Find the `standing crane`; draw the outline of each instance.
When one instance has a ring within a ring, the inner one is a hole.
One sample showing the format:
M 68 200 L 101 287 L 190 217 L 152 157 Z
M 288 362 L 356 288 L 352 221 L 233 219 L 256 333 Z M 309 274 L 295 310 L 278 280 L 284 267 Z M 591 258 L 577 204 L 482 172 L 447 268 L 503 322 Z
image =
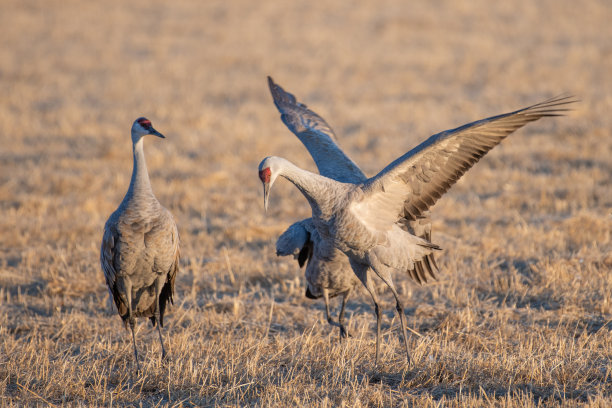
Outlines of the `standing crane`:
M 566 105 L 575 102 L 571 97 L 557 97 L 516 111 L 480 120 L 434 135 L 391 163 L 375 176 L 362 182 L 345 183 L 301 169 L 285 159 L 273 156 L 265 158 L 259 165 L 259 175 L 264 191 L 264 208 L 267 208 L 270 190 L 276 179 L 281 176 L 293 183 L 303 194 L 311 206 L 313 223 L 321 238 L 346 254 L 353 270 L 369 292 L 373 294 L 368 271 L 372 270 L 391 290 L 395 298 L 401 325 L 407 360 L 410 362 L 403 306 L 391 277 L 391 271 L 395 270 L 413 275 L 416 263 L 424 259 L 440 248 L 426 239 L 411 234 L 404 228 L 404 220 L 418 220 L 468 170 L 489 151 L 511 133 L 529 123 L 543 117 L 560 116 L 567 110 Z M 379 357 L 381 318 L 379 307 L 375 302 L 375 309 L 377 317 L 376 364 Z
M 150 134 L 164 139 L 162 134 L 155 130 L 148 119 L 141 117 L 134 122 L 131 131 L 133 154 L 133 169 L 129 188 L 122 202 L 106 221 L 101 247 L 100 260 L 109 292 L 125 325 L 131 328 L 135 361 L 140 373 L 134 329 L 136 317 L 148 317 L 157 328 L 162 351 L 162 360 L 166 355 L 161 329 L 166 305 L 173 300 L 175 278 L 179 268 L 179 234 L 172 214 L 159 203 L 152 191 L 145 160 L 143 145 L 143 137 Z

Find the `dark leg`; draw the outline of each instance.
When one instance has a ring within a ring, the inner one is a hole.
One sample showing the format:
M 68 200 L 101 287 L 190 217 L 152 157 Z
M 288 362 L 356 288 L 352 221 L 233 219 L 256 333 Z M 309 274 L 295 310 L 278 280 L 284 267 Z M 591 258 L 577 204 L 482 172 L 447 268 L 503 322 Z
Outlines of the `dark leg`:
M 382 317 L 380 308 L 378 303 L 374 285 L 372 281 L 367 276 L 366 278 L 365 286 L 373 300 L 377 322 L 377 326 L 375 356 L 375 365 L 379 364 L 378 363 L 379 357 L 379 349 L 381 329 L 381 321 Z
M 140 373 L 141 371 L 140 369 L 138 355 L 136 343 L 135 336 L 134 328 L 135 324 L 134 318 L 131 316 L 129 316 L 129 323 L 132 335 L 133 341 L 133 346 L 135 359 L 137 368 L 137 372 Z
M 134 353 L 137 369 L 138 374 L 142 371 L 140 369 L 137 348 L 136 344 L 134 327 L 135 325 L 135 319 L 133 315 L 132 308 L 132 286 L 130 280 L 125 278 L 124 282 L 124 286 L 126 291 L 128 310 L 128 320 L 132 334 Z
M 325 305 L 325 309 L 327 322 L 331 325 L 335 325 L 331 317 L 329 306 L 329 294 L 328 290 L 324 288 L 322 291 Z
M 375 365 L 379 364 L 378 363 L 379 355 L 379 350 L 381 327 L 381 312 L 378 303 L 375 288 L 368 272 L 370 266 L 356 262 L 355 262 L 349 258 L 351 266 L 355 274 L 362 283 L 369 293 L 373 300 L 377 323 L 376 345 L 375 360 Z
M 333 326 L 338 326 L 340 331 L 340 338 L 342 342 L 342 339 L 347 337 L 347 333 L 343 323 L 344 323 L 344 314 L 346 298 L 348 293 L 347 291 L 343 295 L 342 309 L 341 309 L 339 317 L 338 322 L 333 321 L 330 311 L 329 302 L 329 290 L 324 288 L 323 287 L 322 293 L 323 291 L 323 296 L 325 304 L 326 317 L 329 324 Z
M 345 292 L 342 295 L 342 302 L 341 309 L 339 315 L 338 322 L 340 326 L 340 338 L 342 339 L 348 337 L 352 337 L 348 333 L 345 327 L 344 322 L 345 308 L 347 299 L 350 293 L 350 290 Z
M 166 359 L 167 358 L 167 354 L 164 347 L 162 334 L 159 322 L 159 313 L 156 313 L 156 317 L 155 317 L 157 325 L 158 335 L 159 333 L 159 338 L 162 350 L 162 360 Z
M 398 312 L 400 319 L 400 323 L 401 323 L 404 342 L 407 360 L 407 363 L 410 364 L 411 362 L 408 345 L 407 336 L 406 324 L 405 319 L 404 310 L 399 298 L 395 292 L 395 290 L 393 290 L 394 294 L 396 298 L 396 309 Z
M 372 268 L 375 272 L 385 283 L 391 290 L 396 300 L 396 309 L 399 315 L 402 332 L 405 348 L 407 360 L 408 364 L 410 364 L 410 356 L 408 346 L 406 325 L 404 312 L 403 305 L 402 305 L 398 294 L 392 281 L 388 270 L 384 271 L 380 269 L 384 268 L 381 264 L 377 263 L 376 267 L 373 266 Z

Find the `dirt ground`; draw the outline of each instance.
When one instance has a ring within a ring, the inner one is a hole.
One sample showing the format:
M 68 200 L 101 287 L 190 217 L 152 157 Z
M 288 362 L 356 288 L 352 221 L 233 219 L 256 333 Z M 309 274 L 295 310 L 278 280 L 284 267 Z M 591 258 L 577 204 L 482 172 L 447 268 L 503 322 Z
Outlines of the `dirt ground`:
M 6 0 L 0 6 L 0 405 L 266 406 L 612 406 L 612 5 L 611 1 L 429 1 L 327 1 L 146 1 Z M 384 309 L 381 363 L 374 367 L 375 320 L 370 299 L 362 292 L 351 297 L 348 308 L 350 340 L 339 342 L 337 329 L 326 324 L 322 302 L 306 299 L 303 273 L 293 259 L 276 257 L 274 243 L 285 227 L 311 213 L 307 202 L 295 187 L 281 179 L 275 184 L 267 215 L 256 165 L 267 155 L 284 156 L 305 169 L 316 169 L 306 150 L 281 122 L 267 88 L 267 74 L 325 118 L 336 131 L 341 147 L 371 176 L 430 135 L 481 118 L 506 112 L 567 92 L 581 100 L 566 117 L 544 119 L 516 132 L 471 169 L 433 208 L 433 241 L 441 246 L 439 279 L 422 286 L 399 274 L 394 277 L 407 310 L 413 365 L 406 365 L 392 296 L 380 286 Z M 145 151 L 154 193 L 175 217 L 182 238 L 182 257 L 174 304 L 167 313 L 165 335 L 171 361 L 162 364 L 157 334 L 146 320 L 139 321 L 137 331 L 143 374 L 135 374 L 130 336 L 111 307 L 98 259 L 104 222 L 126 194 L 132 168 L 130 125 L 138 116 L 147 116 L 167 139 L 146 139 Z

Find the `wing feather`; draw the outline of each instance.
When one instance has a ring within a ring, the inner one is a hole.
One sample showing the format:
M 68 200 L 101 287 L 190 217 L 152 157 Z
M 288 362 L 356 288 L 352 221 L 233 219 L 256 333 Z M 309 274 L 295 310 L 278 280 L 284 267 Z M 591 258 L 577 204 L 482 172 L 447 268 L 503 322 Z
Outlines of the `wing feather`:
M 337 137 L 329 124 L 320 116 L 303 104 L 297 101 L 296 97 L 285 90 L 268 77 L 269 86 L 275 105 L 281 114 L 281 120 L 300 140 L 308 150 L 318 167 L 320 174 L 342 182 L 361 183 L 368 179 L 359 168 L 340 148 L 337 144 Z M 307 228 L 314 229 L 310 218 L 293 224 L 278 238 L 276 246 L 278 255 L 298 254 L 298 260 L 301 267 L 312 255 L 313 245 Z M 431 241 L 431 221 L 429 212 L 416 220 L 406 220 L 407 228 L 413 235 Z M 435 273 L 438 269 L 433 252 L 423 260 L 415 263 L 422 269 L 426 271 L 435 279 Z M 423 182 L 428 182 L 439 168 L 432 164 L 423 167 L 423 173 L 418 175 Z M 433 199 L 429 197 L 424 197 L 428 204 L 433 205 Z M 420 186 L 416 186 L 416 194 L 420 194 Z
M 176 224 L 172 215 L 168 210 L 164 209 L 165 217 L 165 222 L 171 232 L 170 237 L 170 241 L 168 246 L 171 256 L 172 261 L 168 271 L 167 277 L 159 297 L 160 311 L 160 326 L 163 327 L 163 321 L 166 307 L 168 303 L 174 304 L 173 298 L 175 285 L 176 276 L 179 271 L 180 265 L 180 236 Z M 153 324 L 155 324 L 153 317 L 152 319 Z
M 362 187 L 366 193 L 364 200 L 352 207 L 353 212 L 371 229 L 387 230 L 403 216 L 408 220 L 417 220 L 469 169 L 490 150 L 511 133 L 530 122 L 549 116 L 562 116 L 567 110 L 566 106 L 577 101 L 569 96 L 560 96 L 516 111 L 473 122 L 454 129 L 445 131 L 432 136 L 415 148 L 393 162 L 374 177 L 368 180 Z
M 353 183 L 365 182 L 367 178 L 360 169 L 339 147 L 336 142 L 336 137 L 332 129 L 323 118 L 311 110 L 304 104 L 298 102 L 296 98 L 274 82 L 272 78 L 268 77 L 269 87 L 275 104 L 281 115 L 281 120 L 300 140 L 308 150 L 316 164 L 320 174 L 340 182 Z
M 112 227 L 107 223 L 105 226 L 101 247 L 100 258 L 101 265 L 105 278 L 110 297 L 114 300 L 113 291 L 117 276 L 113 261 L 114 257 L 116 237 L 116 233 Z
M 311 239 L 310 229 L 305 225 L 307 224 L 314 228 L 311 217 L 294 223 L 281 234 L 277 240 L 276 245 L 276 251 L 278 256 L 297 255 Z

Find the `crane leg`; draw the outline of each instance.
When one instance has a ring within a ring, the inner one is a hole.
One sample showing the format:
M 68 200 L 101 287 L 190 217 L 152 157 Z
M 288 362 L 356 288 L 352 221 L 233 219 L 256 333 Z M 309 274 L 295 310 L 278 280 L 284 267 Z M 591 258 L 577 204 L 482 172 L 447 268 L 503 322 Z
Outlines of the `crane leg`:
M 136 363 L 137 369 L 138 374 L 141 372 L 139 362 L 137 349 L 135 337 L 135 320 L 132 309 L 132 287 L 131 283 L 128 279 L 124 279 L 124 285 L 126 293 L 127 298 L 128 312 L 128 321 L 131 331 L 133 343 L 134 355 Z
M 343 299 L 342 308 L 339 315 L 338 324 L 333 320 L 331 316 L 329 304 L 329 290 L 324 287 L 322 291 L 325 305 L 326 317 L 327 320 L 330 325 L 339 327 L 340 337 L 341 340 L 347 337 L 347 333 L 344 324 L 344 314 L 346 298 L 348 292 L 343 293 Z
M 134 355 L 136 363 L 137 368 L 137 372 L 140 373 L 141 372 L 139 362 L 137 349 L 135 337 L 135 333 L 134 329 L 135 323 L 133 316 L 129 316 L 129 323 L 132 335 L 133 343 Z
M 398 295 L 393 287 L 392 290 L 396 299 L 396 309 L 399 315 L 402 328 L 404 342 L 407 360 L 407 363 L 410 364 L 411 360 L 409 351 L 407 333 L 405 318 L 404 310 Z
M 407 363 L 410 364 L 411 360 L 408 345 L 408 340 L 407 333 L 404 310 L 398 294 L 396 290 L 390 275 L 388 269 L 383 266 L 377 261 L 370 260 L 371 264 L 374 271 L 383 281 L 391 290 L 395 298 L 396 302 L 396 309 L 399 315 L 402 332 L 406 354 L 407 359 Z
M 381 329 L 381 319 L 382 317 L 380 308 L 378 302 L 375 288 L 368 272 L 369 266 L 365 264 L 354 261 L 349 258 L 352 269 L 355 274 L 362 283 L 370 295 L 373 301 L 377 322 L 376 344 L 375 359 L 375 365 L 378 365 L 379 355 L 379 349 Z
M 328 289 L 324 288 L 323 288 L 322 292 L 325 305 L 326 318 L 328 323 L 333 326 L 335 324 L 334 323 L 331 317 L 329 305 L 329 293 Z
M 166 359 L 167 355 L 164 345 L 163 338 L 161 330 L 160 309 L 160 301 L 159 299 L 161 291 L 163 287 L 163 281 L 162 277 L 158 277 L 156 281 L 156 295 L 155 299 L 156 305 L 154 315 L 160 342 L 162 351 L 162 360 Z
M 348 333 L 344 324 L 344 320 L 346 303 L 348 297 L 351 291 L 347 291 L 342 294 L 342 301 L 341 308 L 338 319 L 338 322 L 340 326 L 340 338 L 342 339 L 347 337 L 351 337 L 349 333 Z
M 374 305 L 377 322 L 376 342 L 375 351 L 375 365 L 379 364 L 378 363 L 379 357 L 379 349 L 381 329 L 381 322 L 382 316 L 380 308 L 378 302 L 376 293 L 375 288 L 371 279 L 367 278 L 364 284 L 367 290 L 372 298 Z

